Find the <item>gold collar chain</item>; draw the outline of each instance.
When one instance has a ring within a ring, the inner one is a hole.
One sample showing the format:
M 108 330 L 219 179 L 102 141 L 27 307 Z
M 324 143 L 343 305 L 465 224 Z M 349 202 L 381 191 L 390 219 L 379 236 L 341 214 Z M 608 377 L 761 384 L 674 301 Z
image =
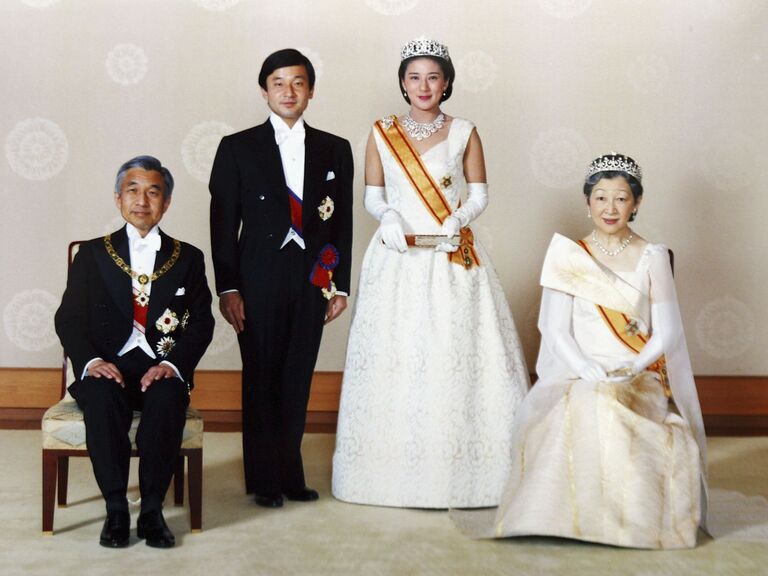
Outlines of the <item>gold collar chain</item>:
M 137 280 L 140 286 L 139 292 L 136 296 L 137 303 L 141 306 L 146 306 L 148 302 L 148 298 L 144 293 L 145 285 L 151 281 L 155 281 L 169 271 L 175 264 L 180 254 L 180 243 L 177 239 L 173 239 L 174 245 L 173 251 L 171 257 L 158 269 L 153 272 L 150 276 L 136 272 L 118 255 L 111 242 L 111 235 L 107 234 L 103 239 L 106 250 L 117 266 L 133 279 Z

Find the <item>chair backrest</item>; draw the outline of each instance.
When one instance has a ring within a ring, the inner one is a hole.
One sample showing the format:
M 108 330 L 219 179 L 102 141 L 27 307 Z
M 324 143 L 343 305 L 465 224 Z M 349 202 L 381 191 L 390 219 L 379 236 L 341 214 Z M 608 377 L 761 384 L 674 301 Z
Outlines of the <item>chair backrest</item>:
M 65 352 L 63 354 L 61 381 L 60 398 L 63 398 L 66 394 L 67 390 L 68 370 L 69 362 Z M 78 240 L 71 242 L 68 246 L 68 253 L 67 269 L 68 275 L 75 256 L 79 250 L 80 245 L 83 241 Z

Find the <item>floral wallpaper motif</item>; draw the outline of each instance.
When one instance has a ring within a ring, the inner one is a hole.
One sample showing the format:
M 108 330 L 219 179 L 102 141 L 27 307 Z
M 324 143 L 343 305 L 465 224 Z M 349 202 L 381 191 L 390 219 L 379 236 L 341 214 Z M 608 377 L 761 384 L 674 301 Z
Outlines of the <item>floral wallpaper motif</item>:
M 401 46 L 422 34 L 448 44 L 457 71 L 456 86 L 443 111 L 473 120 L 483 141 L 491 205 L 475 225 L 475 234 L 490 251 L 514 315 L 531 368 L 535 365 L 540 269 L 544 253 L 554 231 L 576 239 L 590 232 L 581 189 L 583 170 L 592 157 L 612 150 L 632 155 L 645 169 L 645 193 L 635 232 L 675 250 L 675 275 L 696 374 L 767 374 L 768 310 L 762 299 L 768 281 L 767 252 L 768 180 L 761 174 L 768 145 L 767 4 L 762 0 L 599 2 L 592 0 L 489 0 L 485 2 L 422 0 L 197 0 L 134 0 L 129 11 L 121 0 L 5 0 L 0 21 L 4 57 L 0 61 L 0 144 L 0 193 L 2 200 L 0 235 L 0 367 L 55 367 L 61 356 L 52 318 L 66 283 L 66 245 L 72 240 L 101 236 L 123 223 L 113 201 L 114 177 L 121 162 L 141 153 L 159 157 L 177 181 L 171 206 L 162 223 L 163 230 L 204 250 L 209 281 L 213 287 L 208 224 L 208 177 L 220 137 L 263 122 L 269 115 L 256 79 L 262 61 L 271 51 L 290 46 L 301 49 L 316 65 L 317 85 L 305 117 L 310 125 L 344 136 L 352 143 L 356 166 L 352 304 L 362 256 L 378 225 L 363 209 L 365 147 L 373 121 L 408 111 L 395 81 Z M 202 369 L 240 369 L 236 338 L 216 310 L 217 329 Z M 327 327 L 317 369 L 342 370 L 352 306 L 340 319 Z

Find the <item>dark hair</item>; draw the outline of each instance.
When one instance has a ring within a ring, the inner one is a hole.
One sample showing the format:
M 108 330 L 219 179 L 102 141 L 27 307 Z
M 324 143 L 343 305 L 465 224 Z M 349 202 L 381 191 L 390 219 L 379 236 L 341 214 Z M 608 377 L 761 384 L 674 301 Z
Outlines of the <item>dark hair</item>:
M 315 79 L 316 80 L 314 67 L 308 58 L 296 49 L 289 48 L 277 51 L 269 55 L 263 62 L 258 78 L 259 85 L 265 90 L 268 88 L 266 83 L 268 76 L 276 70 L 280 68 L 292 66 L 304 66 L 306 70 L 310 89 L 314 89 Z
M 161 163 L 157 158 L 147 155 L 142 155 L 131 159 L 126 162 L 119 168 L 116 179 L 115 188 L 115 194 L 120 195 L 123 181 L 127 172 L 134 168 L 141 168 L 148 171 L 154 171 L 158 172 L 162 175 L 164 182 L 163 196 L 166 201 L 171 197 L 174 186 L 174 180 L 170 171 L 165 167 Z
M 449 99 L 452 93 L 454 78 L 455 80 L 455 70 L 453 64 L 449 61 L 434 56 L 424 55 L 418 55 L 402 60 L 398 70 L 399 88 L 406 102 L 410 105 L 411 101 L 402 88 L 402 84 L 404 80 L 407 67 L 412 61 L 421 58 L 427 58 L 438 63 L 444 76 L 448 80 L 448 84 L 440 101 L 443 102 Z

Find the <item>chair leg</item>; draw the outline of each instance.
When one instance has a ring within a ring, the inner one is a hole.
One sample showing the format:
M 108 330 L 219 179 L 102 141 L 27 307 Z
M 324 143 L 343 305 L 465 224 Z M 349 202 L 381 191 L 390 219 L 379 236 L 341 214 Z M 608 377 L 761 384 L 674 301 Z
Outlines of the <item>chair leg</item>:
M 198 449 L 192 450 L 188 453 L 188 479 L 191 530 L 193 533 L 202 531 L 202 477 L 203 465 L 202 448 Z
M 58 480 L 58 490 L 57 488 L 58 504 L 59 507 L 66 507 L 67 503 L 68 475 L 69 456 L 63 456 L 58 458 L 58 470 L 57 474 Z
M 53 535 L 54 509 L 54 505 L 56 488 L 57 470 L 58 459 L 56 455 L 44 449 L 42 453 L 42 530 L 43 534 Z
M 183 506 L 184 498 L 184 479 L 185 473 L 184 469 L 185 463 L 185 458 L 183 454 L 179 454 L 177 458 L 176 467 L 174 474 L 174 506 Z

